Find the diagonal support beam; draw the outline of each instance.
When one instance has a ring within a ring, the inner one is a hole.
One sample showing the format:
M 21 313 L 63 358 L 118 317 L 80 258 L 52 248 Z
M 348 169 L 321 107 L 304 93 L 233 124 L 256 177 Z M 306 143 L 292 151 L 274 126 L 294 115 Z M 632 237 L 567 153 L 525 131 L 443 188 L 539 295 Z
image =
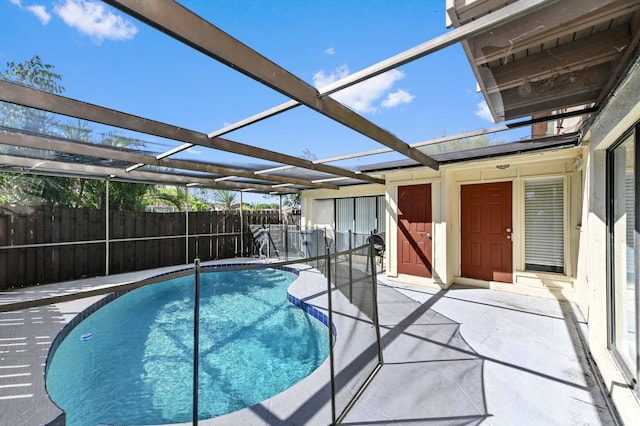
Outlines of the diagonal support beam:
M 289 184 L 330 189 L 339 189 L 337 185 L 332 185 L 324 183 L 315 183 L 307 180 L 264 174 L 259 174 L 246 170 L 220 166 L 198 162 L 175 159 L 162 159 L 158 160 L 152 156 L 135 152 L 121 150 L 99 145 L 82 143 L 61 139 L 30 134 L 0 128 L 0 142 L 9 145 L 61 152 L 78 155 L 88 156 L 105 159 L 138 163 L 185 170 L 189 170 L 220 175 L 228 175 L 265 181 L 269 180 L 283 184 Z M 242 185 L 249 185 L 247 182 Z
M 99 166 L 59 161 L 0 154 L 0 169 L 2 164 L 23 168 L 22 173 L 39 174 L 47 175 L 52 174 L 60 174 L 65 176 L 74 175 L 79 176 L 111 178 L 115 180 L 164 185 L 168 184 L 197 185 L 202 188 L 221 189 L 240 191 L 253 190 L 265 193 L 279 192 L 283 194 L 300 192 L 292 188 L 282 188 L 265 185 L 245 184 L 237 182 L 216 182 L 209 178 L 202 178 L 180 175 L 170 175 L 163 173 L 137 170 L 132 172 L 127 172 L 119 168 L 104 166 Z
M 220 138 L 209 139 L 206 134 L 114 110 L 35 89 L 14 83 L 0 80 L 0 101 L 3 101 L 77 118 L 174 140 L 230 152 L 237 154 L 290 165 L 373 183 L 384 184 L 384 180 L 337 167 L 315 164 L 310 161 L 287 155 Z
M 420 151 L 411 147 L 391 133 L 385 130 L 328 96 L 322 97 L 315 88 L 192 12 L 176 2 L 162 1 L 104 0 L 109 4 L 228 66 L 304 105 L 416 161 L 435 170 L 438 170 L 438 162 Z
M 416 60 L 471 37 L 513 20 L 525 14 L 530 13 L 559 0 L 521 0 L 471 22 L 387 59 L 375 64 L 319 89 L 320 96 L 326 96 L 359 83 L 393 69 Z M 300 106 L 300 103 L 294 100 L 291 100 L 207 134 L 211 138 L 221 136 Z M 189 148 L 189 144 L 185 144 L 161 155 L 168 156 Z

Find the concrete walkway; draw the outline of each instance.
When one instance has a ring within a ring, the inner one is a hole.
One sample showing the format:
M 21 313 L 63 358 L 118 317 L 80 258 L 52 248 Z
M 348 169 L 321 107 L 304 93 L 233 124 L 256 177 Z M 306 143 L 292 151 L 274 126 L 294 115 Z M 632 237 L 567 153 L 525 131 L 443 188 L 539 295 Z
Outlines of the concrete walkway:
M 379 275 L 378 295 L 380 320 L 384 345 L 384 364 L 342 421 L 348 425 L 613 425 L 617 423 L 583 345 L 581 333 L 587 332 L 583 317 L 571 303 L 455 285 L 447 291 L 393 283 Z M 80 312 L 100 297 L 0 313 L 0 425 L 42 425 L 52 421 L 61 413 L 47 397 L 43 379 L 44 363 L 51 343 L 61 328 Z M 246 410 L 258 415 L 243 417 L 243 424 L 328 424 L 324 420 L 329 409 L 327 375 L 317 370 L 311 379 L 319 383 L 301 385 L 296 389 L 321 389 L 311 399 L 297 391 L 298 401 L 286 396 L 288 408 L 295 406 L 301 420 L 280 416 L 274 410 L 275 404 L 260 404 Z M 0 294 L 0 305 L 133 281 L 168 269 L 71 282 Z
M 454 285 L 451 289 L 441 291 L 413 286 L 388 283 L 382 286 L 400 292 L 412 300 L 400 302 L 385 296 L 386 291 L 381 291 L 379 300 L 381 323 L 384 328 L 385 365 L 342 424 L 351 425 L 401 425 L 412 424 L 429 425 L 618 425 L 583 345 L 580 327 L 584 328 L 584 320 L 573 304 L 569 303 L 484 289 Z

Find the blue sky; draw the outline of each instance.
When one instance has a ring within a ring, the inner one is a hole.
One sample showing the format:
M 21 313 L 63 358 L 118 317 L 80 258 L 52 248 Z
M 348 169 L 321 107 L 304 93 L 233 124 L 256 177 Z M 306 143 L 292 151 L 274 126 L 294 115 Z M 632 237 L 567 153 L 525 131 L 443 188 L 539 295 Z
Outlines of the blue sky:
M 4 70 L 8 61 L 22 62 L 38 55 L 62 76 L 66 96 L 203 132 L 210 132 L 284 102 L 287 98 L 100 2 L 84 0 L 0 0 L 0 15 L 4 24 L 0 27 L 0 69 Z M 350 1 L 301 0 L 243 1 L 183 0 L 182 4 L 218 27 L 316 87 L 325 85 L 445 33 L 445 0 Z M 477 92 L 475 79 L 462 48 L 456 45 L 333 95 L 367 118 L 411 144 L 436 137 L 493 126 L 483 106 L 483 96 Z M 302 107 L 298 107 L 277 117 L 226 135 L 229 139 L 298 156 L 306 149 L 320 159 L 375 149 L 383 146 Z M 260 161 L 195 147 L 179 156 L 241 165 Z M 340 166 L 349 168 L 380 161 L 384 157 L 365 157 Z M 145 135 L 140 139 L 161 144 L 154 149 L 170 148 L 173 144 Z

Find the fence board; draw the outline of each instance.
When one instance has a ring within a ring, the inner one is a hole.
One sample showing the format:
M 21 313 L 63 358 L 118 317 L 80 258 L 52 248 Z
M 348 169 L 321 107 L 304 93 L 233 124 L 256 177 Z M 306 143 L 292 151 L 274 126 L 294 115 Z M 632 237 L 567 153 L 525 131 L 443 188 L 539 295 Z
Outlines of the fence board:
M 110 242 L 109 270 L 112 274 L 121 273 L 167 265 L 183 265 L 186 259 L 185 228 L 185 212 L 161 213 L 110 211 L 110 239 L 156 236 L 179 236 L 172 239 L 129 242 Z M 46 205 L 30 206 L 0 206 L 0 246 L 95 240 L 105 240 L 105 213 L 104 209 L 72 208 Z M 0 250 L 0 289 L 74 279 L 105 274 L 105 247 L 103 243 L 48 247 L 4 249 Z M 278 223 L 279 217 L 278 212 L 243 212 L 243 222 L 241 225 L 239 211 L 208 211 L 189 213 L 189 235 L 221 233 L 238 235 L 206 236 L 198 237 L 198 253 L 202 261 L 252 254 L 252 238 L 248 228 L 248 224 L 261 224 Z M 196 255 L 196 238 L 192 236 L 189 240 L 189 262 Z M 239 234 L 242 226 L 244 235 L 244 250 L 241 254 Z
M 4 249 L 0 251 L 0 283 L 4 283 L 0 286 L 0 290 L 8 289 L 8 258 L 10 254 L 9 250 Z M 2 214 L 0 216 L 0 245 L 5 246 L 9 245 L 9 237 L 8 239 L 10 216 L 2 210 Z
M 36 283 L 40 283 L 45 282 L 46 276 L 45 261 L 46 251 L 44 247 L 35 248 L 36 258 L 33 265 L 36 272 Z M 40 244 L 45 242 L 45 235 L 44 208 L 40 208 L 34 213 L 35 217 L 35 222 L 33 225 L 35 229 L 35 243 Z
M 74 211 L 63 208 L 58 208 L 58 213 L 57 217 L 59 218 L 58 228 L 60 231 L 58 241 L 65 242 L 74 240 L 76 227 L 74 225 L 76 222 L 76 216 Z M 61 254 L 61 274 L 60 278 L 64 281 L 69 280 L 76 276 L 74 272 L 75 268 L 74 262 L 75 256 L 75 247 L 71 246 L 62 246 L 60 250 Z
M 26 253 L 22 262 L 22 266 L 24 269 L 25 278 L 25 283 L 38 282 L 37 275 L 38 248 L 30 248 L 26 249 Z M 25 233 L 23 244 L 27 244 L 32 245 L 37 243 L 37 222 L 36 209 L 24 217 L 23 227 L 24 226 L 23 232 Z
M 54 248 L 50 247 L 44 247 L 44 264 L 45 269 L 43 272 L 43 279 L 39 282 L 50 282 L 55 281 L 55 275 L 57 272 L 57 262 L 54 262 Z M 53 230 L 52 225 L 53 207 L 49 205 L 42 206 L 42 213 L 43 243 L 49 243 L 53 241 Z

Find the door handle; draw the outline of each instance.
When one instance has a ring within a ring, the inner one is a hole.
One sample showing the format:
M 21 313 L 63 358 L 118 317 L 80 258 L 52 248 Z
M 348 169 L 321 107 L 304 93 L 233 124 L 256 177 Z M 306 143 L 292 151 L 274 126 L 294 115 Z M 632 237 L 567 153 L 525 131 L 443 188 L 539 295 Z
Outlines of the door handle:
M 512 229 L 509 227 L 508 226 L 505 230 L 505 232 L 510 233 L 512 232 Z

